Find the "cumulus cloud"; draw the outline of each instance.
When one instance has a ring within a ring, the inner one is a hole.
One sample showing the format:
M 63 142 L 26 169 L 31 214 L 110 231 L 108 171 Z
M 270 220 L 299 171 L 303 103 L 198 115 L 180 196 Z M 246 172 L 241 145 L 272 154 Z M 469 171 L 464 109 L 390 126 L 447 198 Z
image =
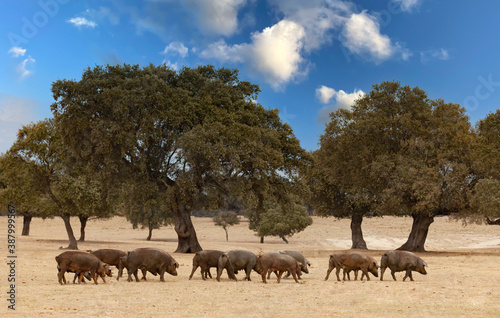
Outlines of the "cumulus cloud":
M 292 21 L 282 20 L 279 23 L 265 29 L 260 33 L 254 33 L 252 36 L 253 45 L 252 46 L 252 59 L 251 63 L 256 71 L 264 75 L 267 81 L 276 89 L 300 75 L 303 60 L 301 53 L 304 43 L 305 32 L 302 26 Z
M 238 10 L 246 4 L 247 0 L 214 0 L 210 1 L 202 0 L 186 0 L 187 5 L 196 12 L 200 24 L 200 28 L 203 33 L 214 34 L 228 36 L 233 35 L 238 29 Z
M 213 43 L 200 53 L 200 56 L 204 58 L 214 58 L 224 62 L 241 62 L 248 63 L 252 71 L 261 76 L 275 89 L 280 89 L 288 82 L 295 79 L 300 76 L 306 71 L 303 66 L 304 61 L 301 55 L 304 43 L 305 32 L 302 26 L 292 21 L 283 20 L 272 26 L 267 28 L 260 32 L 256 32 L 252 34 L 252 42 L 243 44 L 229 45 L 223 40 Z
M 450 57 L 448 52 L 446 49 L 440 48 L 442 49 L 433 49 L 425 51 L 420 52 L 421 62 L 424 64 L 432 60 L 448 60 Z
M 380 25 L 375 17 L 374 17 L 364 11 L 358 14 L 352 14 L 346 23 L 343 31 L 342 38 L 343 44 L 353 53 L 371 60 L 378 64 L 398 54 L 404 61 L 411 56 L 411 52 L 400 44 L 399 43 L 393 44 L 389 37 L 380 33 Z
M 24 56 L 26 52 L 26 49 L 24 49 L 21 47 L 12 47 L 8 50 L 8 54 L 9 54 L 13 57 L 17 57 Z
M 346 18 L 352 11 L 352 3 L 334 0 L 328 1 L 314 0 L 304 1 L 288 0 L 290 1 L 274 0 L 268 0 L 275 7 L 277 11 L 284 15 L 286 19 L 296 22 L 304 28 L 306 35 L 304 38 L 304 49 L 308 52 L 312 51 L 332 42 L 333 36 L 332 32 L 342 26 L 345 22 Z
M 400 4 L 401 10 L 407 12 L 411 12 L 413 9 L 418 7 L 422 1 L 420 0 L 391 0 L 394 1 L 396 3 Z
M 188 48 L 181 42 L 171 42 L 170 44 L 166 46 L 163 52 L 163 54 L 167 55 L 168 54 L 171 52 L 173 52 L 179 54 L 181 57 L 185 58 L 188 54 Z
M 348 109 L 354 104 L 357 99 L 364 96 L 365 94 L 362 90 L 356 89 L 351 93 L 347 93 L 342 90 L 337 91 L 334 89 L 326 86 L 322 86 L 316 90 L 316 95 L 319 100 L 324 104 L 328 104 L 323 107 L 319 110 L 318 115 L 316 119 L 318 123 L 323 124 L 327 123 L 329 119 L 329 114 L 334 111 L 341 108 Z M 334 104 L 329 104 L 332 99 L 334 99 Z
M 19 79 L 22 80 L 28 77 L 33 74 L 33 71 L 27 69 L 28 64 L 32 64 L 36 61 L 30 56 L 29 56 L 25 59 L 17 66 L 16 71 L 19 75 Z
M 97 23 L 93 21 L 87 20 L 86 18 L 82 17 L 77 17 L 67 20 L 68 23 L 70 23 L 79 28 L 83 27 L 87 27 L 94 28 L 97 26 Z
M 320 88 L 316 89 L 316 95 L 320 101 L 320 102 L 324 104 L 328 104 L 331 99 L 336 93 L 336 91 L 332 88 L 322 85 Z

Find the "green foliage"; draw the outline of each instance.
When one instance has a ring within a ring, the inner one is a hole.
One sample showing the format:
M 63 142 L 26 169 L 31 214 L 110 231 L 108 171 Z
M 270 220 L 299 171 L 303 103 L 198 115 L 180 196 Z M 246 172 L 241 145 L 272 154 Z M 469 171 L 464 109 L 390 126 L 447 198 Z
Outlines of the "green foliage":
M 287 204 L 280 204 L 274 200 L 266 200 L 264 207 L 264 212 L 261 212 L 260 221 L 257 230 L 257 235 L 261 237 L 268 236 L 278 236 L 288 243 L 286 239 L 287 236 L 292 236 L 296 233 L 303 231 L 308 226 L 312 224 L 312 218 L 308 215 L 306 207 L 297 202 L 290 202 Z
M 374 85 L 372 92 L 357 100 L 350 110 L 341 109 L 331 114 L 331 119 L 321 137 L 321 147 L 315 154 L 315 166 L 309 178 L 313 194 L 311 201 L 318 214 L 345 217 L 360 211 L 371 212 L 375 214 L 404 215 L 429 215 L 456 213 L 467 208 L 467 192 L 470 188 L 472 131 L 464 109 L 456 104 L 445 103 L 441 100 L 429 100 L 424 92 L 418 88 L 403 87 L 397 82 L 385 82 L 379 85 Z
M 483 223 L 485 219 L 495 219 L 500 218 L 500 181 L 497 179 L 482 179 L 477 182 L 474 188 L 474 192 L 471 198 L 471 206 L 478 212 L 475 216 L 478 222 Z
M 218 213 L 218 215 L 213 218 L 214 223 L 216 226 L 220 226 L 225 230 L 226 234 L 226 240 L 228 240 L 228 227 L 234 225 L 236 225 L 240 223 L 240 221 L 236 212 L 232 211 L 222 211 Z
M 222 211 L 218 213 L 218 215 L 213 218 L 213 220 L 216 226 L 220 226 L 224 228 L 225 229 L 229 226 L 239 224 L 239 219 L 237 214 L 233 211 Z
M 177 72 L 163 65 L 157 66 L 118 65 L 114 66 L 98 66 L 85 70 L 80 81 L 60 80 L 53 84 L 52 91 L 56 101 L 51 107 L 62 133 L 63 141 L 75 165 L 94 172 L 105 171 L 111 187 L 117 187 L 119 195 L 158 202 L 160 196 L 164 206 L 170 209 L 180 241 L 190 240 L 191 247 L 179 246 L 178 252 L 197 249 L 194 229 L 190 221 L 190 211 L 203 208 L 216 209 L 223 207 L 228 196 L 245 198 L 245 206 L 256 204 L 265 196 L 272 195 L 274 185 L 284 189 L 280 184 L 297 184 L 300 169 L 306 165 L 309 158 L 287 124 L 281 123 L 277 110 L 269 110 L 254 102 L 260 90 L 258 86 L 238 79 L 238 71 L 224 68 L 216 69 L 212 66 L 186 67 Z M 136 196 L 137 187 L 123 187 L 137 182 L 148 187 L 147 196 Z

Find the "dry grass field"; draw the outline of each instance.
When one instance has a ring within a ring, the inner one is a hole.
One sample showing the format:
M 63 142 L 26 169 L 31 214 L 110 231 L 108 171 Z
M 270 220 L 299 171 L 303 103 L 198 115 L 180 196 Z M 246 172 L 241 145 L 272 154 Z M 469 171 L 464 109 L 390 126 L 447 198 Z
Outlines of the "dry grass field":
M 0 276 L 1 286 L 0 316 L 35 317 L 353 317 L 500 317 L 500 226 L 462 225 L 447 218 L 437 218 L 431 226 L 426 246 L 427 252 L 419 255 L 429 264 L 427 276 L 414 273 L 414 282 L 402 281 L 403 272 L 397 274 L 398 281 L 393 281 L 388 271 L 384 281 L 372 277 L 371 281 L 355 281 L 337 282 L 333 271 L 328 281 L 324 281 L 330 252 L 350 248 L 349 220 L 336 220 L 332 218 L 315 218 L 312 226 L 291 238 L 289 246 L 277 238 L 266 238 L 265 244 L 259 244 L 259 240 L 248 228 L 246 221 L 229 229 L 229 242 L 225 242 L 224 229 L 214 226 L 211 218 L 193 218 L 199 240 L 203 248 L 224 250 L 245 249 L 257 254 L 284 248 L 300 250 L 312 263 L 309 274 L 303 274 L 303 283 L 297 285 L 292 278 L 283 279 L 279 285 L 274 277 L 265 285 L 256 273 L 252 272 L 252 281 L 241 281 L 245 273 L 239 272 L 237 282 L 230 281 L 225 273 L 219 284 L 215 279 L 203 281 L 198 270 L 192 280 L 188 280 L 192 265 L 192 254 L 175 254 L 176 235 L 172 227 L 154 230 L 152 241 L 146 242 L 147 230 L 133 230 L 124 218 L 118 217 L 108 220 L 89 221 L 87 229 L 87 241 L 79 244 L 81 250 L 108 248 L 127 250 L 149 246 L 163 249 L 171 254 L 179 263 L 178 276 L 165 275 L 166 282 L 160 282 L 159 277 L 148 274 L 148 282 L 128 282 L 124 279 L 116 281 L 116 274 L 105 284 L 70 284 L 62 286 L 57 283 L 55 256 L 62 252 L 59 247 L 68 245 L 62 219 L 45 220 L 33 219 L 30 237 L 21 237 L 18 227 L 16 282 L 16 313 L 7 310 L 7 217 L 0 217 L 0 254 L 2 261 Z M 365 252 L 380 262 L 380 257 L 385 251 L 396 248 L 405 241 L 411 226 L 411 218 L 386 217 L 366 219 L 363 224 L 364 235 L 370 250 Z M 74 218 L 73 225 L 77 230 L 78 222 Z M 16 219 L 19 228 L 23 219 Z M 69 273 L 65 277 L 73 279 Z

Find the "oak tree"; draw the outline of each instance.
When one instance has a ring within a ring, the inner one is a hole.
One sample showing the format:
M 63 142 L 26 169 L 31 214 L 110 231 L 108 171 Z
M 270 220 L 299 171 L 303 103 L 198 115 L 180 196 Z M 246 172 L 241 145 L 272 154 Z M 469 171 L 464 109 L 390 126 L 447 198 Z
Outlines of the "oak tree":
M 224 199 L 229 195 L 251 199 L 264 196 L 271 183 L 293 183 L 299 169 L 307 159 L 307 153 L 301 148 L 290 127 L 280 121 L 277 110 L 266 109 L 256 102 L 259 86 L 238 79 L 238 70 L 222 68 L 218 70 L 212 66 L 186 67 L 177 72 L 164 65 L 158 66 L 150 65 L 142 68 L 137 65 L 108 66 L 86 68 L 80 80 L 61 80 L 54 82 L 52 87 L 55 103 L 51 106 L 55 117 L 63 132 L 63 143 L 76 159 L 76 163 L 92 171 L 107 173 L 111 187 L 120 189 L 121 196 L 127 196 L 127 189 L 121 185 L 128 183 L 132 184 L 138 179 L 156 192 L 151 194 L 155 201 L 161 200 L 173 219 L 178 239 L 177 252 L 196 252 L 201 250 L 191 218 L 191 210 L 205 207 L 215 209 L 223 205 Z

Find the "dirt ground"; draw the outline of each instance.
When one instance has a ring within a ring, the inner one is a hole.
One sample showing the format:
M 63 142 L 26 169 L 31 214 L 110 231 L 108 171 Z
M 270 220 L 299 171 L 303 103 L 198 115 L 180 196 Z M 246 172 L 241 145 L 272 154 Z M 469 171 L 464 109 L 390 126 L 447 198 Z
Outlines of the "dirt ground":
M 55 256 L 62 252 L 59 247 L 68 245 L 64 224 L 60 218 L 49 220 L 33 219 L 29 237 L 20 237 L 22 218 L 16 219 L 17 230 L 16 289 L 16 312 L 7 309 L 8 286 L 7 217 L 0 217 L 0 256 L 2 260 L 0 275 L 1 289 L 0 316 L 35 317 L 312 317 L 500 317 L 500 226 L 480 225 L 463 225 L 445 217 L 439 218 L 431 225 L 426 245 L 427 252 L 418 254 L 429 264 L 427 276 L 414 273 L 414 282 L 402 281 L 403 273 L 396 273 L 398 281 L 393 281 L 388 271 L 382 281 L 374 277 L 369 281 L 355 281 L 337 282 L 333 271 L 328 281 L 324 281 L 330 254 L 335 251 L 349 249 L 351 243 L 349 221 L 315 217 L 313 225 L 292 237 L 288 246 L 278 238 L 267 238 L 263 245 L 249 228 L 245 219 L 238 225 L 229 228 L 229 242 L 225 241 L 223 228 L 215 226 L 210 218 L 192 218 L 202 248 L 223 250 L 244 249 L 258 254 L 280 249 L 294 249 L 303 253 L 312 263 L 309 274 L 303 274 L 303 283 L 297 285 L 292 278 L 283 279 L 279 285 L 274 277 L 265 285 L 256 273 L 252 272 L 252 281 L 243 281 L 244 272 L 238 273 L 238 282 L 230 281 L 225 273 L 219 284 L 215 279 L 203 281 L 198 269 L 192 280 L 188 280 L 192 265 L 192 254 L 173 253 L 177 246 L 176 235 L 172 226 L 153 231 L 153 241 L 146 242 L 147 230 L 133 230 L 130 224 L 122 217 L 105 220 L 88 221 L 86 241 L 78 244 L 81 250 L 113 248 L 129 251 L 139 247 L 157 247 L 169 252 L 179 263 L 178 276 L 165 275 L 166 282 L 160 282 L 158 276 L 148 275 L 148 282 L 128 282 L 124 279 L 116 281 L 116 274 L 105 284 L 58 284 Z M 386 217 L 366 219 L 363 224 L 364 236 L 370 250 L 365 252 L 379 261 L 385 251 L 399 247 L 407 238 L 411 224 L 411 218 Z M 76 233 L 79 223 L 76 218 L 72 222 Z M 69 273 L 65 277 L 73 279 Z

